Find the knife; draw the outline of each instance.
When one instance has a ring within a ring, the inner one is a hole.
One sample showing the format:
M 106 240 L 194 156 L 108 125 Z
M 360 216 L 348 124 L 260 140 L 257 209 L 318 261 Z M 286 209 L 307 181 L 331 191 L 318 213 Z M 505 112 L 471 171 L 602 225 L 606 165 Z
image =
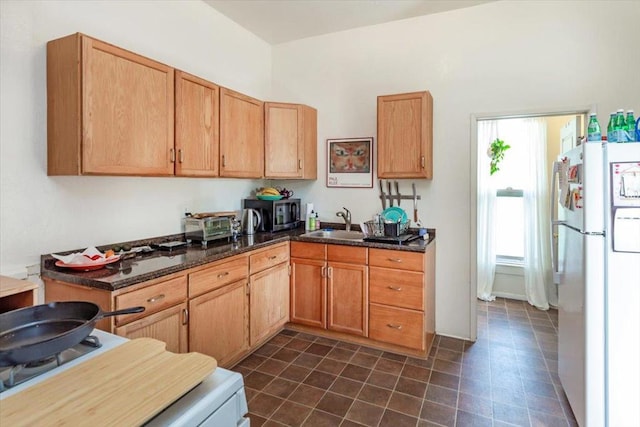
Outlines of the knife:
M 382 201 L 383 210 L 387 209 L 386 208 L 386 196 L 383 189 L 383 185 L 382 180 L 379 180 L 379 184 L 381 203 Z
M 390 206 L 392 207 L 393 205 L 393 200 L 391 186 L 391 182 L 389 181 L 387 181 L 387 186 L 389 197 Z
M 401 204 L 401 195 L 399 191 L 399 185 L 397 181 L 394 181 L 394 183 L 397 195 L 397 205 L 400 206 Z
M 414 222 L 417 223 L 418 221 L 417 199 L 417 196 L 415 183 L 412 183 L 413 197 L 413 202 L 414 218 Z

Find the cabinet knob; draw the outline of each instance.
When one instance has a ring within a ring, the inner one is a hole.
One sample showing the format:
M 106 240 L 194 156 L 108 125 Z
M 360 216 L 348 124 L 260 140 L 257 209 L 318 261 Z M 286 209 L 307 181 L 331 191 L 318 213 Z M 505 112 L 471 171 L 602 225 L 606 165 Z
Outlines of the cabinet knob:
M 228 273 L 230 272 L 224 272 L 217 275 L 218 280 L 219 279 L 220 279 L 230 274 Z

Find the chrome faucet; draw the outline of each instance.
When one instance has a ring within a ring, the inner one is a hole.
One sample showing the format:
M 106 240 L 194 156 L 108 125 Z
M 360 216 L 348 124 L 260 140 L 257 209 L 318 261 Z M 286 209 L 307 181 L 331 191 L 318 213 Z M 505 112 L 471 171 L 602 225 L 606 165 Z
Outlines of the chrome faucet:
M 345 212 L 340 211 L 336 213 L 336 216 L 341 217 L 344 219 L 346 226 L 346 231 L 350 231 L 351 227 L 351 214 L 349 210 L 345 207 L 343 207 L 343 208 Z

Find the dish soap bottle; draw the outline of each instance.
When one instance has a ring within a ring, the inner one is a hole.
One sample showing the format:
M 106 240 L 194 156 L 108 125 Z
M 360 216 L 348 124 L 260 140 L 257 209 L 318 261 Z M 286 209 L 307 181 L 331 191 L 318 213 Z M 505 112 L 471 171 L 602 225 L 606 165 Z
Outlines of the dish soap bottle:
M 316 229 L 315 220 L 315 211 L 314 213 L 313 209 L 309 215 L 308 222 L 308 228 L 310 231 L 314 231 Z
M 319 216 L 318 218 L 318 214 L 316 211 L 315 216 L 315 230 L 320 230 L 321 226 L 320 225 Z

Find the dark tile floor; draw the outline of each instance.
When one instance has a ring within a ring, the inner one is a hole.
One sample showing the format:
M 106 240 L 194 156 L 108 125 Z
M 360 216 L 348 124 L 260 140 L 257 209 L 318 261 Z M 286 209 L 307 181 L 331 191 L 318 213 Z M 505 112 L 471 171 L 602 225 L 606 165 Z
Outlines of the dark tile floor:
M 252 427 L 269 426 L 458 426 L 573 426 L 577 425 L 560 384 L 557 372 L 557 310 L 540 311 L 521 301 L 498 299 L 494 303 L 478 302 L 478 340 L 474 343 L 437 335 L 429 357 L 425 360 L 402 356 L 370 348 L 285 330 L 235 367 L 244 377 Z

